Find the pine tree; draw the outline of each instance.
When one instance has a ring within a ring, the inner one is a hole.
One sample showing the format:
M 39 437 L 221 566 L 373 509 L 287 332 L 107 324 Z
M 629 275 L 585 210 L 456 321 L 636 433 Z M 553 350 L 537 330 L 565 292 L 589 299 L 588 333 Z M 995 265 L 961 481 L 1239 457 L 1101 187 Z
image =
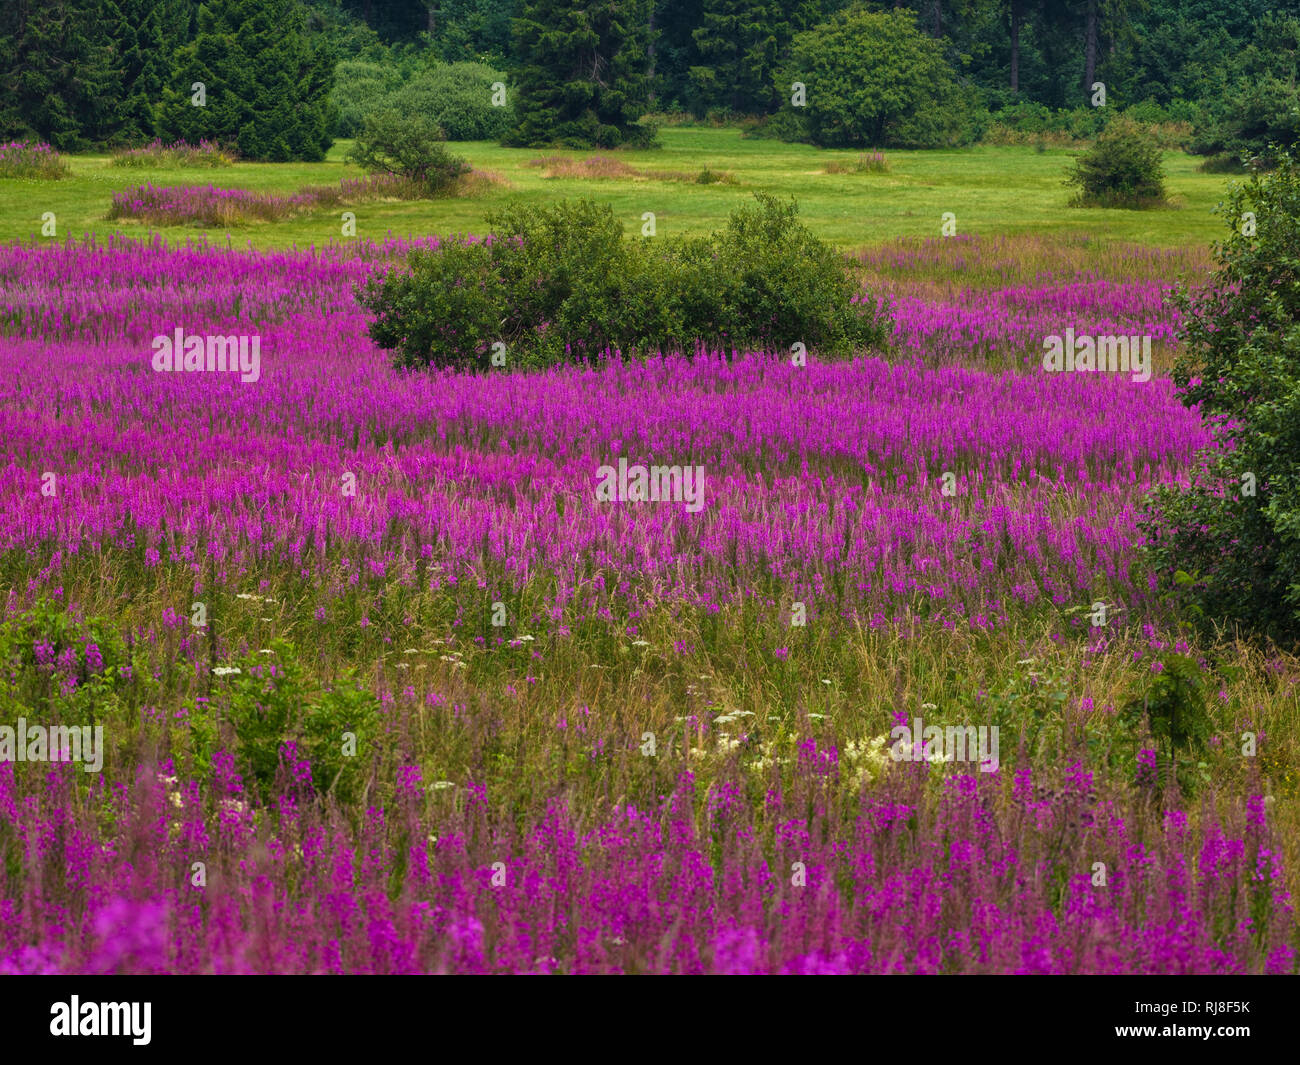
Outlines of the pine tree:
M 650 0 L 525 0 L 514 24 L 515 55 L 515 109 L 519 120 L 503 142 L 517 146 L 539 146 L 555 143 L 577 148 L 612 147 L 626 143 L 643 143 L 646 136 L 636 124 L 648 105 L 647 47 L 649 42 Z
M 332 141 L 333 113 L 328 97 L 333 83 L 333 55 L 323 42 L 310 40 L 305 31 L 305 14 L 299 0 L 212 0 L 199 8 L 198 32 L 194 40 L 177 49 L 159 113 L 159 129 L 163 136 L 195 143 L 204 138 L 235 146 L 243 158 L 271 161 L 301 160 L 320 161 Z M 195 83 L 202 83 L 203 104 L 195 103 Z

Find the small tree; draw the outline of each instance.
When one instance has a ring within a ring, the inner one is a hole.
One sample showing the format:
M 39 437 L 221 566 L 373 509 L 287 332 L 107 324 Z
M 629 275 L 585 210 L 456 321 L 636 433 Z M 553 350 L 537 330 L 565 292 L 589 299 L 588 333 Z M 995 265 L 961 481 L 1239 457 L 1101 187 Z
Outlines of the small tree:
M 402 115 L 392 109 L 368 114 L 348 158 L 370 172 L 382 172 L 406 177 L 426 190 L 430 196 L 444 193 L 456 179 L 471 169 L 462 158 L 451 156 L 447 151 L 442 130 L 424 115 Z
M 1108 124 L 1090 149 L 1078 158 L 1068 174 L 1065 183 L 1079 188 L 1076 204 L 1082 206 L 1141 208 L 1161 205 L 1166 199 L 1162 159 L 1159 148 L 1141 125 L 1130 119 L 1121 117 Z
M 1277 170 L 1233 186 L 1224 209 L 1232 235 L 1214 248 L 1219 268 L 1209 285 L 1193 292 L 1181 287 L 1176 300 L 1184 317 L 1183 350 L 1173 373 L 1185 405 L 1198 407 L 1214 432 L 1214 444 L 1203 456 L 1187 487 L 1165 486 L 1154 493 L 1144 528 L 1154 568 L 1185 598 L 1193 615 L 1205 621 L 1241 624 L 1288 642 L 1300 639 L 1300 281 L 1300 176 L 1289 154 L 1281 153 Z

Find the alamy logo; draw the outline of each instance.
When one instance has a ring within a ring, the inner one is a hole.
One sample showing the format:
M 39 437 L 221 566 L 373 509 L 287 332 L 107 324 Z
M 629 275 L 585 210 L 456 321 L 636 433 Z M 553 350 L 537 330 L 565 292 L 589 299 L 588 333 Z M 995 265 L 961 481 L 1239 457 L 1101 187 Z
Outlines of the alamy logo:
M 653 466 L 648 469 L 640 465 L 628 466 L 626 458 L 620 458 L 617 470 L 612 466 L 602 465 L 597 472 L 596 500 L 600 502 L 685 502 L 687 512 L 696 513 L 703 507 L 704 475 L 703 466 Z
M 981 772 L 993 772 L 999 768 L 999 726 L 948 726 L 946 730 L 941 726 L 924 726 L 922 718 L 915 718 L 910 729 L 905 725 L 900 725 L 891 730 L 891 757 L 896 761 L 966 762 L 977 761 Z
M 24 717 L 19 717 L 16 729 L 7 725 L 0 725 L 0 762 L 44 762 L 81 761 L 85 772 L 100 772 L 103 764 L 103 726 L 86 726 L 34 725 L 29 728 Z
M 182 328 L 177 326 L 173 336 L 156 335 L 150 344 L 154 350 L 151 367 L 157 372 L 238 372 L 243 383 L 254 383 L 260 379 L 260 335 L 228 335 L 186 336 Z
M 70 1002 L 55 1002 L 51 1007 L 50 1034 L 56 1036 L 132 1036 L 133 1045 L 149 1045 L 151 1038 L 151 1003 L 114 1003 L 80 1002 L 79 996 L 73 995 Z
M 1147 382 L 1151 376 L 1151 336 L 1095 336 L 1083 335 L 1076 337 L 1072 328 L 1067 328 L 1064 337 L 1049 334 L 1042 343 L 1045 351 L 1042 363 L 1043 369 L 1049 372 L 1118 372 L 1131 373 L 1134 382 Z

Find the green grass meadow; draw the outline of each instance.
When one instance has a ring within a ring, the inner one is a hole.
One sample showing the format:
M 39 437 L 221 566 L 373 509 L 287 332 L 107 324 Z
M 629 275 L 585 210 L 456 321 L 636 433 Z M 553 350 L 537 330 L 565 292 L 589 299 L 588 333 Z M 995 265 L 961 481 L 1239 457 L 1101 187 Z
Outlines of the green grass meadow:
M 365 203 L 356 208 L 358 238 L 485 232 L 485 215 L 507 201 L 542 202 L 585 196 L 611 205 L 630 233 L 639 232 L 643 213 L 654 212 L 658 235 L 702 234 L 719 228 L 735 206 L 757 190 L 795 199 L 812 231 L 848 250 L 899 238 L 939 236 L 943 213 L 955 213 L 958 234 L 1087 234 L 1109 240 L 1167 246 L 1204 245 L 1217 237 L 1222 224 L 1211 214 L 1230 178 L 1197 172 L 1198 159 L 1178 151 L 1164 154 L 1170 207 L 1147 211 L 1072 208 L 1064 177 L 1077 150 L 987 145 L 952 151 L 889 151 L 887 174 L 827 173 L 828 163 L 851 163 L 859 154 L 743 137 L 739 129 L 683 126 L 662 129 L 660 150 L 606 153 L 638 169 L 675 172 L 691 179 L 705 167 L 731 175 L 735 184 L 705 184 L 657 178 L 548 178 L 529 162 L 544 153 L 481 142 L 455 143 L 451 151 L 505 181 L 470 195 L 432 201 Z M 281 194 L 364 175 L 345 160 L 351 142 L 338 141 L 321 164 L 238 163 L 224 168 L 120 168 L 102 154 L 71 157 L 69 177 L 59 181 L 0 180 L 0 241 L 39 237 L 43 212 L 55 213 L 58 237 L 145 232 L 141 225 L 105 221 L 113 194 L 146 182 L 158 185 L 207 184 Z M 265 249 L 318 244 L 341 236 L 339 211 L 308 211 L 280 223 L 252 223 L 228 230 L 232 241 Z M 196 227 L 168 227 L 157 230 L 170 241 L 197 236 Z M 209 231 L 209 238 L 224 239 L 227 231 Z M 601 153 L 563 153 L 577 159 Z

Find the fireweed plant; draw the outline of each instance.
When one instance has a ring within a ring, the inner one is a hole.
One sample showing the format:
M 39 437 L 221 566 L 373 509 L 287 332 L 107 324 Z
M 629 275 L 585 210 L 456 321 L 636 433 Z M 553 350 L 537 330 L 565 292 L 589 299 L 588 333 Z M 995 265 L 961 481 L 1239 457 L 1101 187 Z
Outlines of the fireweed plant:
M 1026 240 L 900 243 L 863 256 L 863 277 L 894 306 L 891 355 L 835 362 L 716 350 L 517 372 L 470 374 L 398 371 L 371 341 L 354 289 L 417 246 L 404 240 L 272 253 L 154 240 L 0 246 L 0 427 L 7 445 L 0 495 L 0 700 L 3 723 L 103 725 L 104 768 L 28 760 L 0 763 L 0 970 L 8 972 L 1296 972 L 1297 659 L 1183 632 L 1135 550 L 1139 503 L 1152 486 L 1183 478 L 1208 432 L 1160 373 L 1149 380 L 1038 372 L 1043 335 L 1072 329 L 1172 336 L 1178 322 L 1163 293 L 1199 259 Z M 154 372 L 149 341 L 180 328 L 188 335 L 261 337 L 261 377 Z M 596 472 L 619 461 L 702 466 L 706 506 L 597 502 Z M 913 723 L 999 728 L 1000 767 L 891 754 L 891 730 Z M 1196 692 L 1195 734 L 1184 723 L 1186 691 Z M 1179 684 L 1159 682 L 1176 655 Z

